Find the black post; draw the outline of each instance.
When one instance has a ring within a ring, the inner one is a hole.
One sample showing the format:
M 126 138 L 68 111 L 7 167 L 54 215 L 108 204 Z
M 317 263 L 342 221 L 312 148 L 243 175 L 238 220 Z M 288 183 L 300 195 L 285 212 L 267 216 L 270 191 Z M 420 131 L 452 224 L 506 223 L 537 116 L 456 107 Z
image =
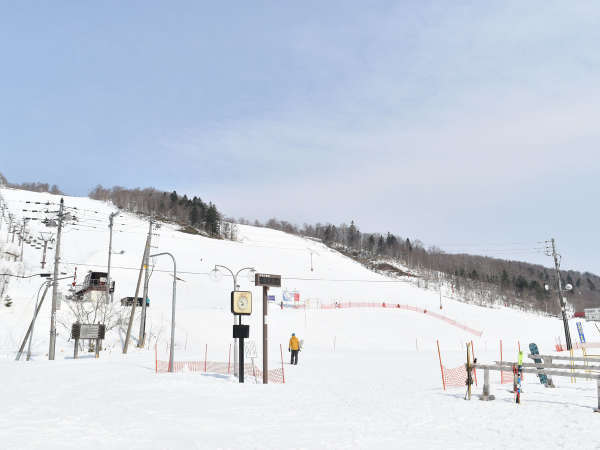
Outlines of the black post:
M 244 383 L 244 339 L 243 337 L 239 339 L 239 383 Z
M 268 314 L 268 286 L 263 286 L 263 384 L 268 384 L 268 322 L 267 318 Z
M 74 359 L 76 359 L 78 358 L 78 354 L 79 340 L 78 338 L 75 339 L 74 348 Z

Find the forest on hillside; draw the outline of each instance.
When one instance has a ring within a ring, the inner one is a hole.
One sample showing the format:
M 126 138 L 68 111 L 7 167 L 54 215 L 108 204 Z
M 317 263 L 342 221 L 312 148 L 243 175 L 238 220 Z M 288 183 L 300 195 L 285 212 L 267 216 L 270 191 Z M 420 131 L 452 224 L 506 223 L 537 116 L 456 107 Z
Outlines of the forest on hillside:
M 55 183 L 51 185 L 47 183 L 37 182 L 33 182 L 13 183 L 9 182 L 7 178 L 0 172 L 0 186 L 6 186 L 12 188 L 35 192 L 47 192 L 52 194 L 63 195 L 64 194 Z
M 175 222 L 184 227 L 182 231 L 193 233 L 201 231 L 212 237 L 222 237 L 233 238 L 234 231 L 229 223 L 224 223 L 216 206 L 212 202 L 206 203 L 198 197 L 188 198 L 186 194 L 180 195 L 175 191 L 169 193 L 151 188 L 141 188 L 129 189 L 118 186 L 108 188 L 98 185 L 89 193 L 89 197 L 96 200 L 110 201 L 119 208 L 135 213 L 153 216 L 159 220 Z
M 541 265 L 476 255 L 447 253 L 436 247 L 425 248 L 422 242 L 388 233 L 362 233 L 354 222 L 337 226 L 330 224 L 305 225 L 301 228 L 285 221 L 272 219 L 262 224 L 256 220 L 252 225 L 262 226 L 294 234 L 318 239 L 328 246 L 337 250 L 375 270 L 386 271 L 396 275 L 417 278 L 422 285 L 449 286 L 453 295 L 465 301 L 485 305 L 500 304 L 557 315 L 561 312 L 558 297 L 556 271 Z M 600 307 L 600 277 L 591 273 L 568 270 L 560 270 L 562 285 L 571 284 L 574 290 L 565 294 L 573 310 L 578 311 L 591 307 Z M 409 270 L 398 269 L 394 262 Z M 240 223 L 249 223 L 243 219 L 239 219 Z

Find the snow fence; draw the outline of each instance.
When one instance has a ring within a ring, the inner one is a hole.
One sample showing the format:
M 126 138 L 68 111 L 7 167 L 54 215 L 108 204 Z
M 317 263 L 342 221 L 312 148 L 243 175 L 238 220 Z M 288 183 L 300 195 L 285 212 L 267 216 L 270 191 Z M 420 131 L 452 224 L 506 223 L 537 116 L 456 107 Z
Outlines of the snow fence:
M 463 330 L 478 337 L 482 336 L 483 332 L 460 323 L 455 320 L 436 312 L 415 306 L 405 304 L 382 302 L 340 302 L 328 305 L 320 305 L 320 309 L 334 309 L 357 308 L 383 308 L 392 310 L 396 309 L 405 310 L 426 314 L 431 317 L 438 319 Z

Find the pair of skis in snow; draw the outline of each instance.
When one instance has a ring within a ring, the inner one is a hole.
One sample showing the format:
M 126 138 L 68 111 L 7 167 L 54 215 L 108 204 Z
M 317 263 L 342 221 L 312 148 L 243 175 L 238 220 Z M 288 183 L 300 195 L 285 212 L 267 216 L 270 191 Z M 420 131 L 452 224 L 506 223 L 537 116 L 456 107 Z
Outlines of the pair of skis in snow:
M 472 373 L 473 367 L 471 360 L 471 344 L 467 342 L 466 346 L 467 352 L 467 357 L 466 370 L 467 374 L 466 385 L 467 386 L 465 396 L 465 400 L 471 400 L 471 387 L 473 383 Z M 476 358 L 473 358 L 473 363 L 476 363 Z
M 518 362 L 517 366 L 513 366 L 513 373 L 516 378 L 515 395 L 515 400 L 517 404 L 521 403 L 522 378 L 523 352 L 519 350 L 518 357 Z

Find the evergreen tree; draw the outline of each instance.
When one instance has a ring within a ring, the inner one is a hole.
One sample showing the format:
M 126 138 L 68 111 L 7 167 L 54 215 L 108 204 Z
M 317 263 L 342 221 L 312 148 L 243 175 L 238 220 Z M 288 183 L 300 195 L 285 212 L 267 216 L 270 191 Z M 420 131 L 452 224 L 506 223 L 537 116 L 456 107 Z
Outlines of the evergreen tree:
M 214 204 L 210 203 L 206 215 L 206 230 L 209 234 L 214 235 L 218 234 L 219 229 L 218 225 L 220 219 L 219 214 Z
M 199 221 L 199 213 L 198 209 L 195 205 L 191 208 L 190 212 L 189 219 L 192 226 L 195 226 Z
M 376 243 L 375 238 L 373 234 L 370 234 L 367 241 L 367 248 L 370 253 L 373 253 L 375 246 Z
M 510 282 L 510 280 L 508 274 L 505 269 L 502 270 L 501 279 L 501 287 L 504 289 L 508 287 Z
M 379 255 L 383 255 L 385 252 L 385 241 L 382 235 L 379 235 L 379 236 L 377 244 L 377 252 Z

